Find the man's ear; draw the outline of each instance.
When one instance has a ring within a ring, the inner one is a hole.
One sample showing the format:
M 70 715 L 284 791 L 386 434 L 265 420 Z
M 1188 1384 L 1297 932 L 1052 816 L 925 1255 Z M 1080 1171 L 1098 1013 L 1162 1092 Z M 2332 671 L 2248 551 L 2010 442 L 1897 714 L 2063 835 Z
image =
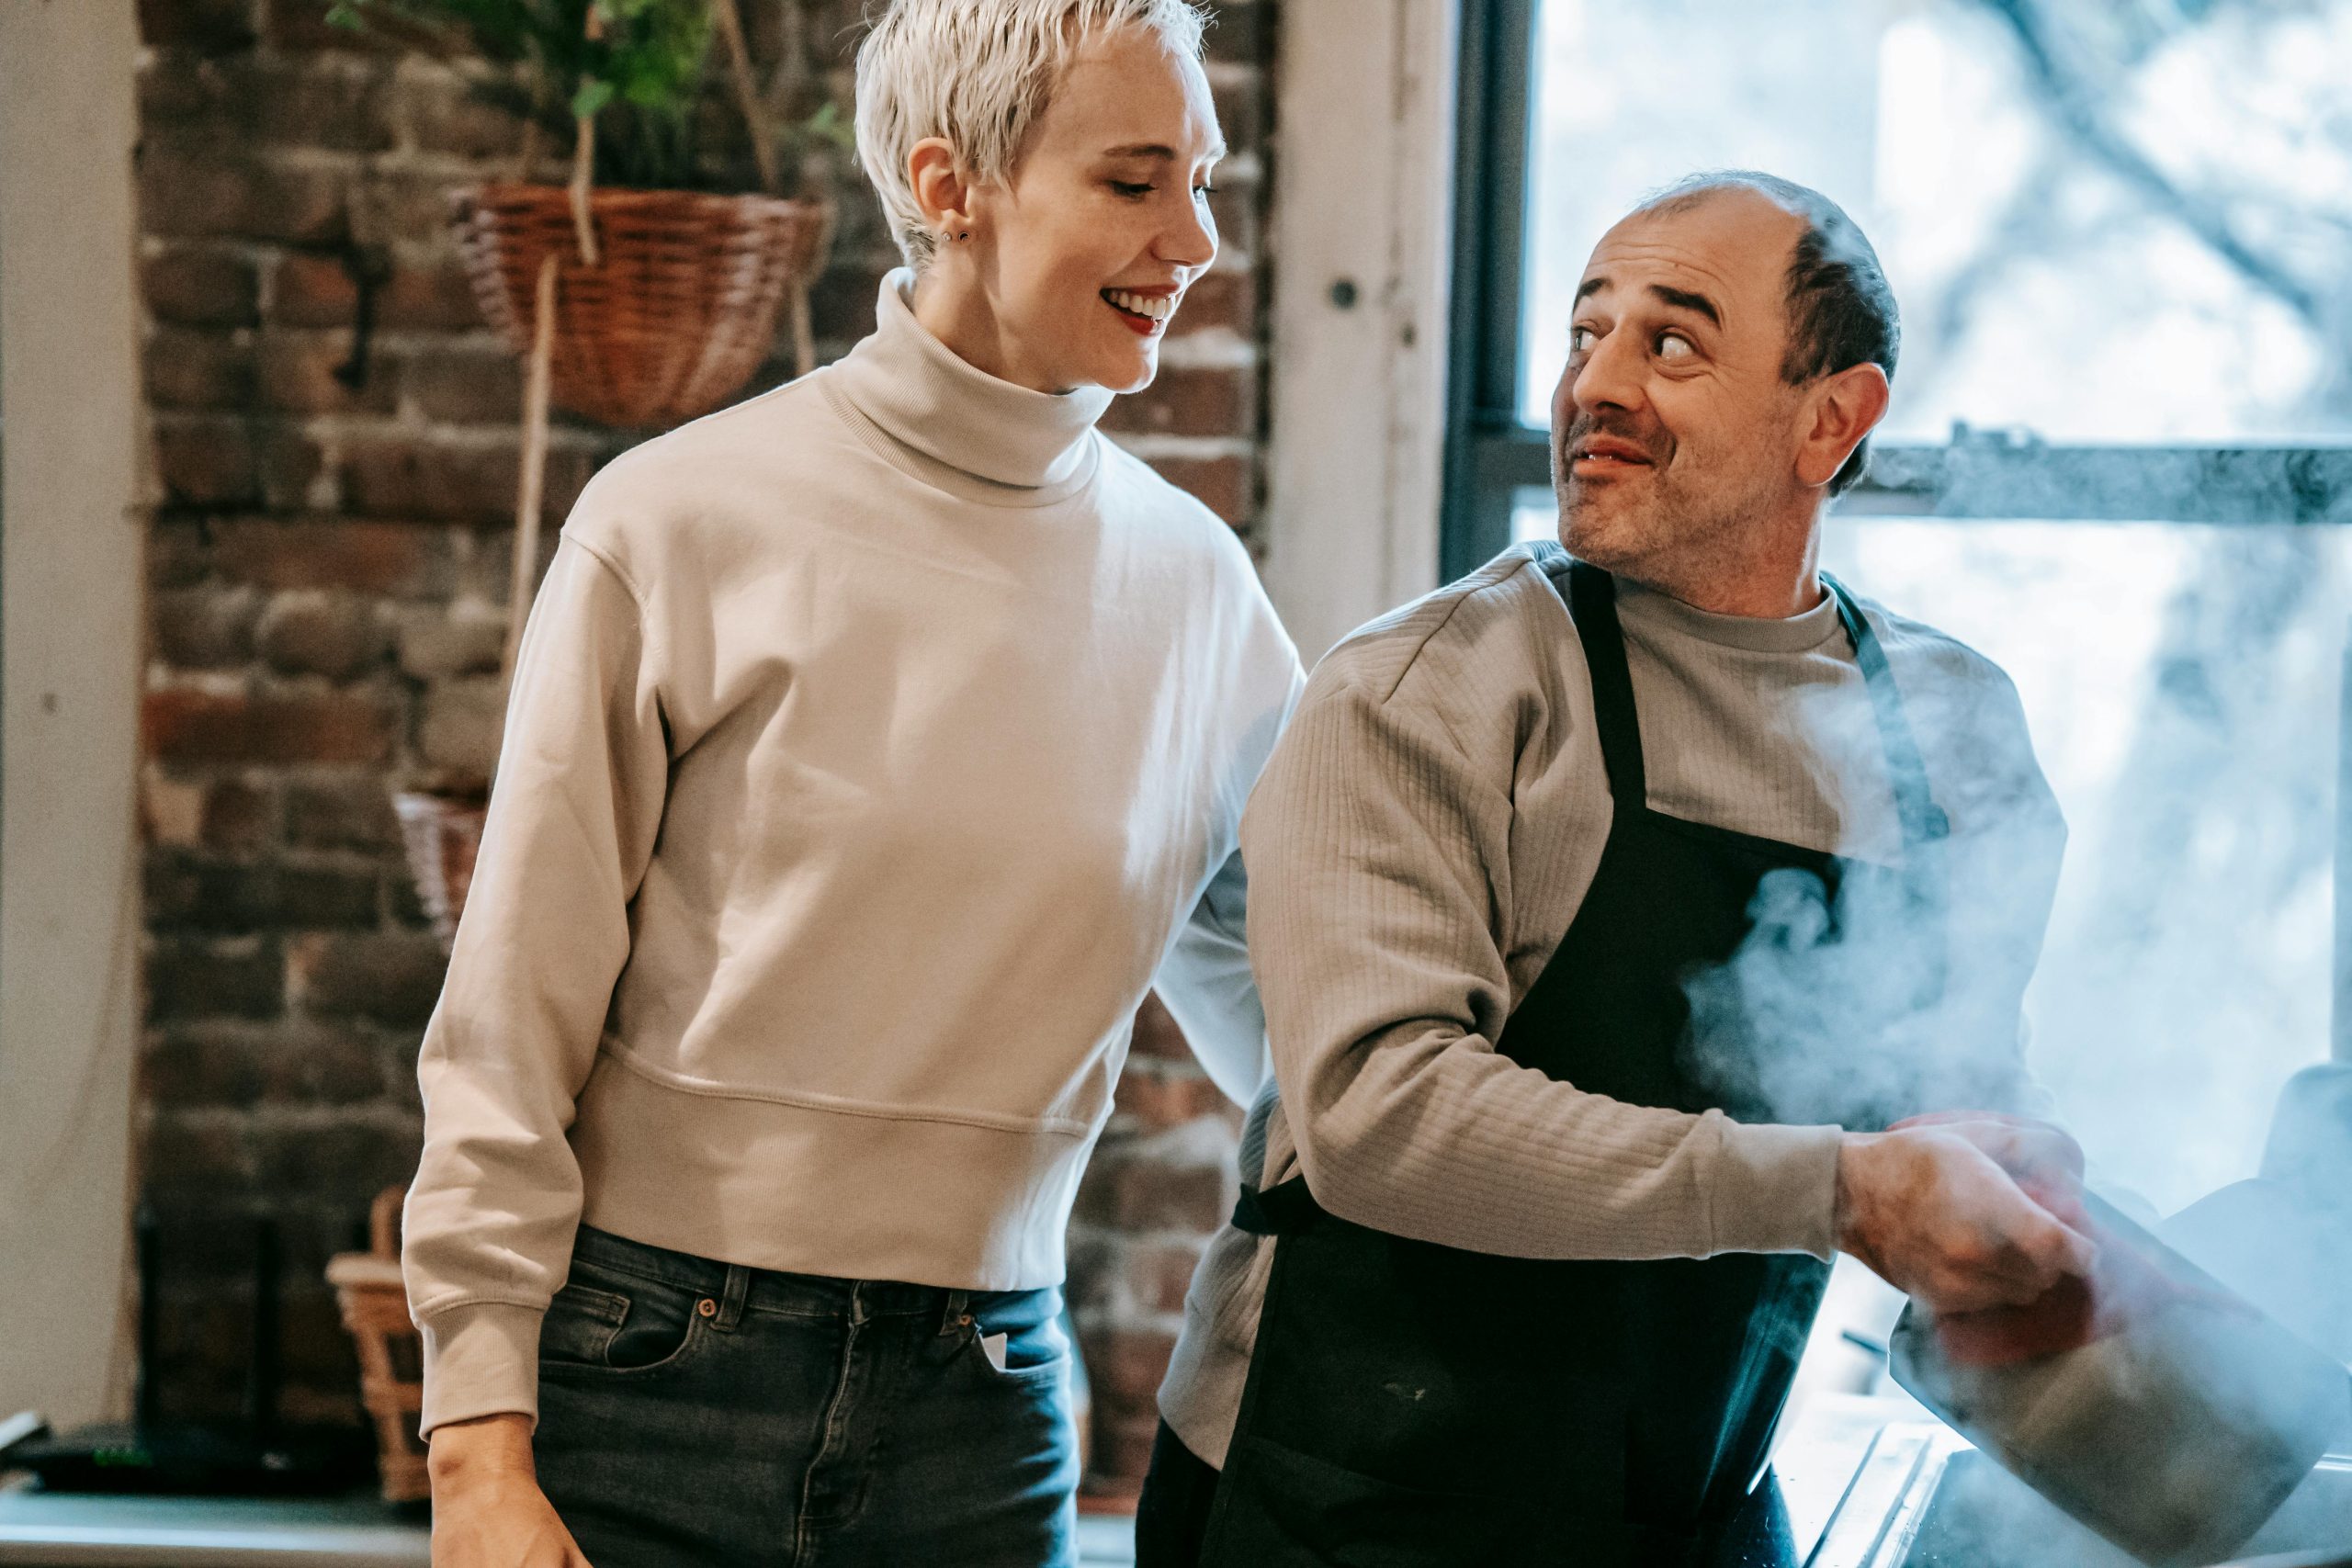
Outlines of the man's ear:
M 1892 389 L 1884 370 L 1875 364 L 1864 363 L 1825 378 L 1809 394 L 1797 458 L 1797 472 L 1802 483 L 1814 487 L 1826 486 L 1887 412 Z
M 952 239 L 967 231 L 971 225 L 973 182 L 951 143 L 943 138 L 933 137 L 919 141 L 910 152 L 908 171 L 911 190 L 929 228 Z

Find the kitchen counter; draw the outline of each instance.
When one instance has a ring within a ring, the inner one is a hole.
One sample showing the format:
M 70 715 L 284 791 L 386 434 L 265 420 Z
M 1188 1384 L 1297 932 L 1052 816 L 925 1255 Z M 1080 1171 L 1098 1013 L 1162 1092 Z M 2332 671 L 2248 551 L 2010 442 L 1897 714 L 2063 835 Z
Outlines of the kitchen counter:
M 2014 1568 L 2025 1562 L 2128 1568 L 2127 1560 L 1997 1472 L 1906 1396 L 1816 1393 L 1789 1419 L 1772 1460 L 1799 1558 L 1812 1568 L 1905 1568 L 1925 1561 L 1972 1568 Z M 0 1484 L 0 1568 L 429 1568 L 428 1539 L 421 1509 L 390 1507 L 369 1495 L 333 1501 L 117 1497 L 51 1494 Z M 2352 1458 L 2327 1461 L 2246 1551 L 2290 1551 L 2352 1532 Z M 1942 1475 L 1962 1474 L 1963 1491 L 1991 1487 L 2010 1495 L 2000 1510 L 2029 1540 L 1989 1546 L 1977 1531 L 1956 1551 L 1929 1511 Z M 1078 1523 L 1081 1568 L 1126 1568 L 1135 1562 L 1131 1518 L 1091 1515 Z M 2330 1557 L 2330 1568 L 2343 1568 L 2352 1558 Z
M 420 1517 L 368 1496 L 340 1500 L 148 1497 L 55 1494 L 19 1487 L 0 1493 L 0 1564 L 39 1565 L 42 1568 L 244 1568 L 248 1565 L 333 1564 L 361 1568 L 424 1568 L 429 1563 L 428 1529 Z
M 421 1509 L 390 1507 L 369 1495 L 334 1501 L 106 1496 L 44 1493 L 21 1485 L 0 1489 L 0 1568 L 427 1568 L 428 1537 Z M 1923 1413 L 1909 1399 L 1826 1393 L 1814 1395 L 1791 1418 L 1773 1461 L 1800 1552 L 1809 1555 L 1832 1520 L 1878 1434 L 1889 1425 L 1917 1421 Z M 1130 1518 L 1094 1515 L 1079 1520 L 1082 1568 L 1124 1568 L 1135 1561 Z
M 2101 1539 L 2003 1472 L 1957 1434 L 1931 1420 L 1897 1419 L 1884 1423 L 1806 1562 L 1807 1568 L 2136 1568 L 2139 1561 Z M 2233 1557 L 2239 1568 L 2352 1568 L 2352 1456 L 2330 1453 L 2317 1463 L 2300 1485 Z
M 425 1568 L 429 1563 L 428 1531 L 418 1511 L 391 1507 L 370 1496 L 336 1500 L 276 1500 L 111 1496 L 51 1494 L 19 1486 L 0 1490 L 0 1564 L 28 1568 Z M 1130 1518 L 1089 1516 L 1079 1522 L 1082 1568 L 1122 1568 L 1135 1562 Z
M 1917 1403 L 1905 1394 L 1869 1395 L 1825 1392 L 1813 1394 L 1790 1417 L 1772 1454 L 1772 1469 L 1778 1479 L 1799 1559 L 1810 1562 L 1821 1538 L 1840 1507 L 1880 1433 L 1891 1426 L 1931 1420 Z

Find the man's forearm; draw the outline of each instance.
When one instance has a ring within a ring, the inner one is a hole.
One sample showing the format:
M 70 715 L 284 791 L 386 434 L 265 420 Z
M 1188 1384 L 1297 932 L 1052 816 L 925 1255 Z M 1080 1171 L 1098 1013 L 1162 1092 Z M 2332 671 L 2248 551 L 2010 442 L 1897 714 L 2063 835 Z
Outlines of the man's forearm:
M 1506 1059 L 1477 1037 L 1429 1033 L 1332 1054 L 1330 1063 L 1284 1080 L 1284 1101 L 1309 1185 L 1322 1205 L 1343 1218 L 1396 1235 L 1494 1254 L 1552 1258 L 1704 1257 L 1726 1251 L 1831 1252 L 1838 1128 L 1739 1124 L 1717 1113 L 1694 1115 L 1594 1096 Z

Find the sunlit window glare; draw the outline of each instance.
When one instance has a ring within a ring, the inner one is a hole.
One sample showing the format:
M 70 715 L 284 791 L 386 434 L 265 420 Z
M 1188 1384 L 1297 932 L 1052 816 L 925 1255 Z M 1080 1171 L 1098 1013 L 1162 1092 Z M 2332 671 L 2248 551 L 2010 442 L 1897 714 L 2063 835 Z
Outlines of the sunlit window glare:
M 2352 435 L 2352 122 L 2341 107 L 2352 69 L 2352 0 L 2283 6 L 1997 6 L 1984 0 L 1598 3 L 1548 0 L 1538 20 L 1521 416 L 1541 426 L 1567 351 L 1574 289 L 1593 242 L 1643 194 L 1696 168 L 1757 166 L 1819 187 L 1846 206 L 1875 242 L 1905 314 L 1904 352 L 1883 443 L 1947 441 L 1958 423 L 2075 445 L 2331 444 Z M 2102 1173 L 2166 1213 L 2254 1170 L 2280 1083 L 2328 1051 L 2335 792 L 2352 539 L 2333 528 L 1868 517 L 1834 523 L 1826 562 L 1864 593 L 1962 637 L 2015 678 L 2073 833 L 2058 907 L 2032 996 L 2033 1064 Z M 1555 533 L 1552 497 L 1523 490 L 1511 519 L 1518 540 Z

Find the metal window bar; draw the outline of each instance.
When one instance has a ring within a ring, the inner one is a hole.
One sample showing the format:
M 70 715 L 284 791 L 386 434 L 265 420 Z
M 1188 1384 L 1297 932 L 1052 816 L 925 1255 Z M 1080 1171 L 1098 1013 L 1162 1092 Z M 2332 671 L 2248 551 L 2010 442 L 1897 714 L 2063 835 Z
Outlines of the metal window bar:
M 2052 446 L 2017 432 L 1962 430 L 1946 446 L 1874 444 L 1870 476 L 1838 504 L 1845 515 L 2246 525 L 2352 525 L 2352 446 Z M 1473 481 L 1462 513 L 1448 515 L 1475 567 L 1509 544 L 1510 502 L 1520 490 L 1551 488 L 1548 432 L 1514 423 L 1507 428 L 1468 432 L 1464 468 Z

